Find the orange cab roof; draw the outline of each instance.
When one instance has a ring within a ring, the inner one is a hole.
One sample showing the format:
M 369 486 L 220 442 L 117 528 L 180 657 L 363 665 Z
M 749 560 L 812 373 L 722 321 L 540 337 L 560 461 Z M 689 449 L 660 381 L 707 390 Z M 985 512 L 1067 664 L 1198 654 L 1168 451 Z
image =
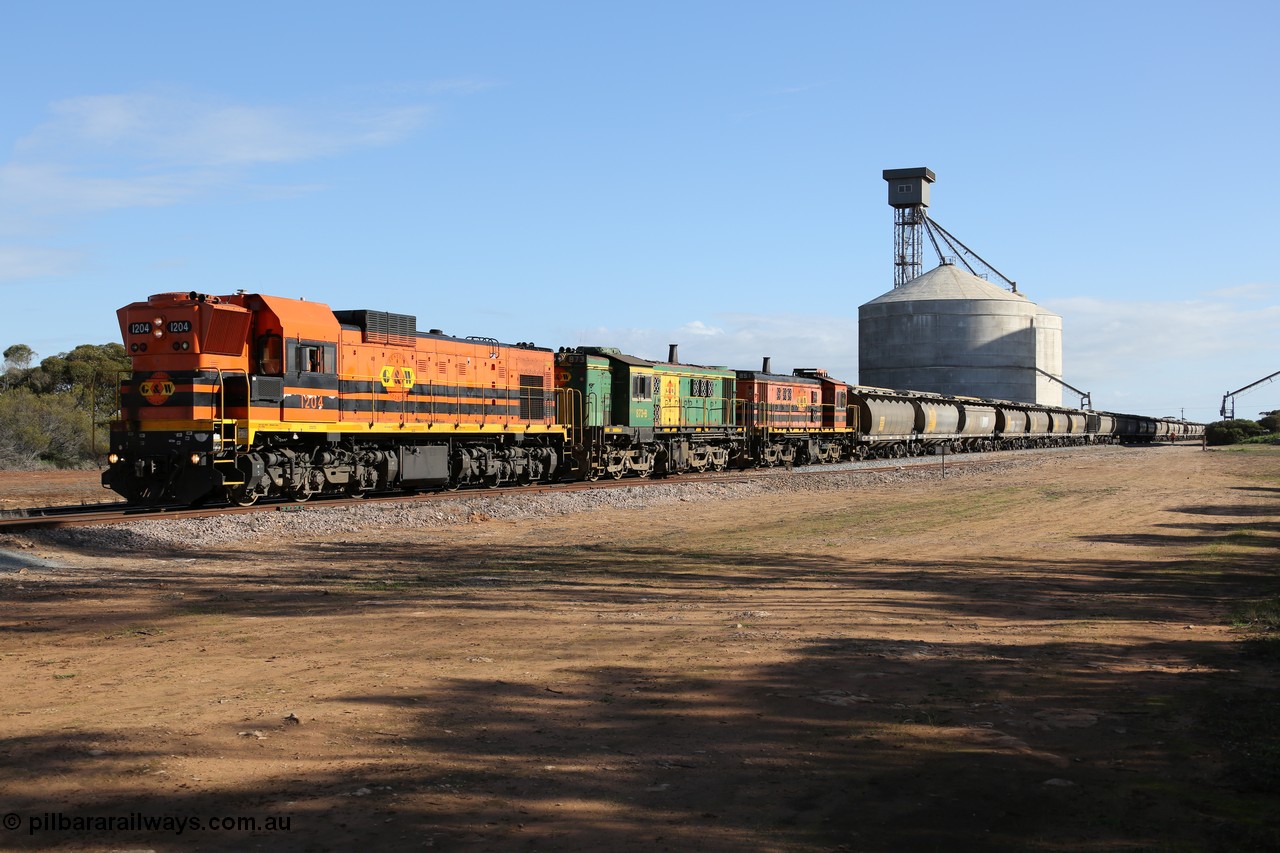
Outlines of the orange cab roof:
M 278 319 L 286 336 L 318 340 L 337 341 L 339 336 L 339 324 L 332 311 L 327 304 L 267 295 L 258 295 L 263 303 Z

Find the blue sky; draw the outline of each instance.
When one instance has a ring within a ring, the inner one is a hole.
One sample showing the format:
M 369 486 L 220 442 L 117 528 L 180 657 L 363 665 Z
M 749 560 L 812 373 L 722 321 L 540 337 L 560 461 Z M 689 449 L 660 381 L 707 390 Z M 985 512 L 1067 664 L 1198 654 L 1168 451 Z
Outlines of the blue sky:
M 252 290 L 417 315 L 420 327 L 550 345 L 607 344 L 654 358 L 679 341 L 683 360 L 748 367 L 770 354 L 776 367 L 821 366 L 856 381 L 858 306 L 892 287 L 892 221 L 881 170 L 926 165 L 938 173 L 930 214 L 1064 320 L 1064 377 L 1108 409 L 1213 420 L 1223 394 L 1280 369 L 1280 285 L 1275 256 L 1280 6 L 1274 2 L 878 3 L 834 2 L 297 2 L 190 4 L 119 2 L 7 3 L 0 38 L 0 347 L 26 342 L 42 356 L 118 338 L 114 309 L 155 292 Z M 1240 415 L 1280 407 L 1280 382 L 1239 398 Z

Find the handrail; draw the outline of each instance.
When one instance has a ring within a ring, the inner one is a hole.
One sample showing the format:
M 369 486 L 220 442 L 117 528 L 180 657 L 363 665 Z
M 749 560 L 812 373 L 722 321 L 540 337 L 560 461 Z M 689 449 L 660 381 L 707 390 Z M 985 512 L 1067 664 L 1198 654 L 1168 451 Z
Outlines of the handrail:
M 766 425 L 771 424 L 777 415 L 807 415 L 813 419 L 817 419 L 828 414 L 835 415 L 842 410 L 846 410 L 850 407 L 823 403 L 814 404 L 810 403 L 789 402 L 779 403 L 775 401 L 758 401 L 742 400 L 744 412 L 762 416 L 756 420 Z
M 578 389 L 562 386 L 553 389 L 556 397 L 556 421 L 569 429 L 571 444 L 577 445 L 583 441 L 582 408 L 582 394 Z
M 123 419 L 121 387 L 126 376 L 132 379 L 133 369 L 131 365 L 129 368 L 115 368 L 109 372 L 115 376 L 114 390 L 115 416 L 107 424 Z M 90 389 L 91 415 L 91 453 L 96 460 L 98 456 L 97 445 L 97 439 L 98 423 L 96 415 L 96 409 L 97 398 L 96 389 L 100 371 L 95 371 Z M 110 442 L 108 437 L 108 448 Z
M 237 375 L 243 377 L 245 388 L 245 406 L 247 412 L 251 406 L 251 391 L 248 371 L 239 368 L 225 370 L 217 367 L 213 368 L 217 376 L 217 404 L 215 408 L 215 416 L 212 421 L 212 427 L 221 440 L 225 440 L 221 427 L 227 422 L 225 397 L 226 387 L 225 377 Z M 236 446 L 236 437 L 233 430 L 232 440 L 233 452 Z
M 655 406 L 655 427 L 667 426 L 682 427 L 697 426 L 732 427 L 737 425 L 736 409 L 733 405 L 737 398 L 721 397 L 683 397 L 676 405 L 663 405 L 659 400 Z M 666 423 L 665 419 L 673 409 L 677 411 L 676 423 Z M 721 419 L 718 423 L 713 422 L 710 417 L 718 413 Z M 693 419 L 693 414 L 701 414 L 701 421 Z

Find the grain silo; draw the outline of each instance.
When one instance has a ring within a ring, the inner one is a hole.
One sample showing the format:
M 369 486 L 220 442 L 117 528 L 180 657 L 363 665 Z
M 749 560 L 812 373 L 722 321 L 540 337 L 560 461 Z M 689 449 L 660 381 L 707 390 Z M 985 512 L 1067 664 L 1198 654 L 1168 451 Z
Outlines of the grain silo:
M 928 216 L 929 188 L 937 176 L 928 168 L 885 170 L 884 177 L 889 183 L 889 204 L 895 208 L 895 288 L 859 308 L 859 384 L 1054 405 L 1062 405 L 1062 318 L 1032 303 L 1008 280 Z M 925 234 L 943 261 L 937 268 L 918 276 Z M 1009 284 L 1008 290 L 975 275 L 969 257 Z M 961 269 L 943 255 L 939 242 L 958 254 L 969 269 Z
M 1062 386 L 1038 371 L 1061 377 L 1062 318 L 1036 305 L 1020 294 L 1008 291 L 952 264 L 941 265 L 859 307 L 859 384 L 1054 405 L 1062 405 Z

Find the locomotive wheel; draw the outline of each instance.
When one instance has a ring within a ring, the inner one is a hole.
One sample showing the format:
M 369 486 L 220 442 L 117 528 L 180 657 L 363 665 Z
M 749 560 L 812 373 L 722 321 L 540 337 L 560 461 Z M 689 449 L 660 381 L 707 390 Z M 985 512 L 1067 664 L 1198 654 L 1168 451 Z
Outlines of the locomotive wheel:
M 623 477 L 624 471 L 620 467 L 618 470 L 609 472 L 610 477 L 615 480 L 619 480 Z
M 232 488 L 228 488 L 226 497 L 229 503 L 242 507 L 248 507 L 254 505 L 257 501 L 260 495 L 255 491 L 246 491 Z
M 305 503 L 311 496 L 312 492 L 300 491 L 295 490 L 290 492 L 288 496 L 289 500 L 296 503 Z
M 586 473 L 585 478 L 587 481 L 594 482 L 600 480 L 600 470 L 593 467 Z

